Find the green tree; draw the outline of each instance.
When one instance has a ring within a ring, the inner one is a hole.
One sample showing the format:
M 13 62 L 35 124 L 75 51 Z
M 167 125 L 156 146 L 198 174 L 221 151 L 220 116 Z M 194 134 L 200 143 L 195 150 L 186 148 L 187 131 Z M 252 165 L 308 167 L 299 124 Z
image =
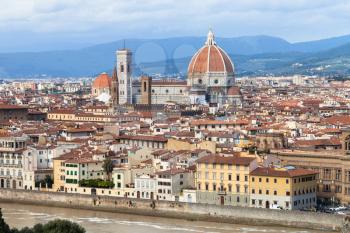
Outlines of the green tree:
M 105 159 L 103 164 L 103 168 L 107 175 L 109 181 L 110 179 L 111 181 L 111 175 L 113 171 L 114 165 L 113 166 L 113 162 L 109 157 Z
M 0 207 L 0 232 L 3 233 L 11 233 L 11 231 L 9 225 L 7 224 L 6 223 L 3 218 L 2 214 L 2 210 Z
M 43 226 L 43 232 L 46 233 L 84 233 L 86 232 L 84 228 L 83 228 L 79 225 L 70 221 L 57 219 L 49 222 Z
M 31 229 L 27 227 L 24 228 L 19 231 L 15 229 L 12 229 L 12 233 L 18 233 L 16 232 L 21 233 L 38 233 L 32 229 Z
M 37 224 L 35 225 L 34 225 L 33 229 L 34 233 L 44 233 L 44 226 L 41 224 Z
M 36 224 L 33 228 L 30 228 L 26 227 L 20 230 L 19 230 L 15 228 L 11 230 L 7 223 L 3 220 L 1 208 L 0 209 L 0 233 L 84 233 L 86 232 L 84 228 L 77 224 L 67 220 L 62 220 L 58 219 L 51 221 L 44 225 L 40 224 Z

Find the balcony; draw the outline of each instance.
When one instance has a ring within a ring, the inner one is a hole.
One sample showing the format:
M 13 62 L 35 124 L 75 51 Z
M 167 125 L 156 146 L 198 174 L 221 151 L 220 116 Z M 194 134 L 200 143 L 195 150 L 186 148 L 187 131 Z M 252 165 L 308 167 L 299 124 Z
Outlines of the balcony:
M 8 164 L 2 163 L 1 165 L 0 163 L 0 167 L 11 168 L 22 168 L 22 164 Z
M 226 188 L 221 189 L 219 188 L 217 192 L 218 192 L 218 195 L 227 195 Z

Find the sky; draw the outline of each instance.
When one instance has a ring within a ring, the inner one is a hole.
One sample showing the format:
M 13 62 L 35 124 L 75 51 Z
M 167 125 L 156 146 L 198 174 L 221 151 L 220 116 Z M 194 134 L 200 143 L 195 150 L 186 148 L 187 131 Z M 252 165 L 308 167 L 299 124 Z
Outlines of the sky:
M 234 37 L 252 35 L 264 35 L 277 36 L 292 42 L 314 40 L 350 34 L 350 0 L 193 0 L 0 0 L 0 53 L 9 52 L 56 50 L 79 48 L 91 45 L 123 39 L 134 38 L 164 38 L 178 36 L 206 36 L 209 27 L 213 28 L 217 37 Z

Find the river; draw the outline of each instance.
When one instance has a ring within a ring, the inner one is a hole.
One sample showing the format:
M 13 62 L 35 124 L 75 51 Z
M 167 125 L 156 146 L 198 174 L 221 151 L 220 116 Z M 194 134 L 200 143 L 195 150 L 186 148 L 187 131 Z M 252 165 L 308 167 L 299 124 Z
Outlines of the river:
M 212 233 L 281 233 L 325 233 L 325 231 L 320 231 L 288 228 L 261 226 L 252 226 L 232 224 L 227 224 L 196 221 L 190 221 L 155 217 L 139 216 L 95 211 L 60 208 L 18 204 L 10 204 L 0 203 L 5 221 L 12 227 L 21 228 L 25 226 L 32 226 L 38 223 L 44 223 L 57 218 L 70 220 L 81 224 L 87 231 L 87 233 L 176 233 L 184 233 L 188 232 L 199 233 L 205 232 Z

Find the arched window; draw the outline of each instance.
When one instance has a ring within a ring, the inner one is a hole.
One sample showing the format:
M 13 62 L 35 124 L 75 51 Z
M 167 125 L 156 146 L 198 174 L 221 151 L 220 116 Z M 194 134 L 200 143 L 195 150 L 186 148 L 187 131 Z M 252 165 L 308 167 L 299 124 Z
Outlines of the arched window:
M 202 84 L 202 79 L 198 79 L 198 83 L 201 84 Z

